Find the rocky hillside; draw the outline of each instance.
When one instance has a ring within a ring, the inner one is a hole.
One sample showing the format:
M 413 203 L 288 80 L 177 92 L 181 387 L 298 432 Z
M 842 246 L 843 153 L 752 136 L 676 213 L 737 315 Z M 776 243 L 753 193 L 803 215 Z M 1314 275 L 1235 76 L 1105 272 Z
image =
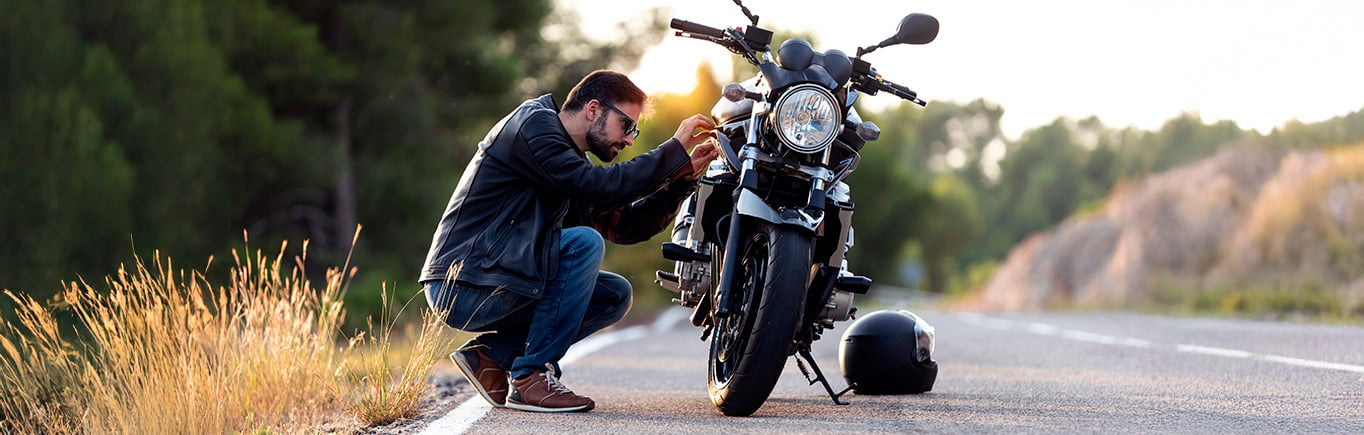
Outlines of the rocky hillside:
M 1149 301 L 1160 289 L 1184 291 L 1215 289 L 1274 288 L 1289 292 L 1308 287 L 1325 292 L 1358 312 L 1364 305 L 1364 146 L 1324 151 L 1270 151 L 1231 146 L 1205 160 L 1116 188 L 1100 212 L 1073 217 L 1051 231 L 1031 236 L 1015 248 L 975 300 L 977 307 L 997 310 L 1035 310 L 1058 306 L 1118 306 Z

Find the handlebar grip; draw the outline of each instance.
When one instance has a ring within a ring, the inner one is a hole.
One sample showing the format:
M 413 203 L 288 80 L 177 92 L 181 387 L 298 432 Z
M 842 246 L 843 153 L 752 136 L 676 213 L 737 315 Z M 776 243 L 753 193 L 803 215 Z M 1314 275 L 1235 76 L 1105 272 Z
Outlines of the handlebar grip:
M 685 32 L 695 34 L 705 35 L 717 38 L 723 38 L 724 32 L 719 29 L 714 28 L 700 24 L 674 18 L 671 20 L 670 27 Z
M 908 99 L 913 100 L 917 99 L 917 93 L 914 91 L 902 85 L 897 84 L 889 82 L 885 82 L 893 91 L 895 93 L 902 97 L 906 97 Z

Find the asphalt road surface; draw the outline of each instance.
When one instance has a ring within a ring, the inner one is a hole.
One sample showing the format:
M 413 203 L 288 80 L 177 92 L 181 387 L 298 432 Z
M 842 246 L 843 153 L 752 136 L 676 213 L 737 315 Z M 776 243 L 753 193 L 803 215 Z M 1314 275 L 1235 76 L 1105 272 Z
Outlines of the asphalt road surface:
M 752 417 L 723 417 L 710 404 L 706 388 L 706 343 L 699 341 L 699 330 L 684 322 L 661 321 L 656 328 L 639 327 L 592 346 L 565 367 L 564 384 L 597 401 L 597 409 L 589 413 L 540 414 L 467 405 L 456 431 L 536 433 L 666 433 L 997 432 L 1364 433 L 1364 328 L 1213 319 L 1174 318 L 1122 313 L 985 314 L 915 311 L 937 328 L 939 375 L 932 392 L 918 395 L 873 396 L 848 393 L 849 406 L 835 406 L 820 385 L 808 385 L 791 358 L 771 397 Z M 842 323 L 815 346 L 815 355 L 837 390 L 846 386 L 838 367 L 838 344 L 848 323 Z

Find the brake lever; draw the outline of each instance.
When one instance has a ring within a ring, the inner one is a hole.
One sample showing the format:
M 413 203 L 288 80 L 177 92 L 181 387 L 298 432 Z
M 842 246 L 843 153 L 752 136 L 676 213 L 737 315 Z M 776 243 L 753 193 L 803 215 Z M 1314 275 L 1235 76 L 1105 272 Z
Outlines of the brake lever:
M 681 31 L 681 30 L 675 31 L 675 36 L 681 37 L 685 37 L 712 42 L 722 45 L 727 45 L 723 43 L 724 39 L 717 38 L 709 35 L 699 34 Z
M 723 47 L 735 54 L 743 57 L 751 63 L 755 65 L 760 64 L 752 48 L 751 49 L 745 41 L 743 35 L 735 29 L 724 28 L 722 31 L 726 33 L 724 38 L 719 38 L 709 35 L 693 33 L 682 30 L 675 30 L 675 36 L 684 37 L 706 41 L 714 43 Z
M 741 48 L 737 47 L 732 36 L 727 34 L 725 38 L 719 38 L 709 35 L 692 33 L 679 30 L 675 32 L 675 36 L 686 37 L 711 42 L 721 46 L 737 54 L 742 55 Z
M 927 102 L 917 97 L 917 93 L 902 85 L 887 81 L 883 81 L 882 84 L 894 94 L 906 100 L 919 105 L 922 107 L 926 107 Z
M 758 51 L 749 45 L 744 34 L 737 28 L 726 28 L 725 32 L 728 37 L 728 41 L 732 42 L 732 45 L 725 45 L 729 50 L 735 54 L 745 58 L 749 62 L 754 65 L 761 65 L 761 61 L 758 56 Z M 762 48 L 767 49 L 770 47 L 763 47 Z
M 880 91 L 884 91 L 903 99 L 919 105 L 926 108 L 927 102 L 919 98 L 916 93 L 904 86 L 886 80 L 878 73 L 873 68 L 869 74 L 857 80 L 857 88 L 868 95 L 874 96 Z

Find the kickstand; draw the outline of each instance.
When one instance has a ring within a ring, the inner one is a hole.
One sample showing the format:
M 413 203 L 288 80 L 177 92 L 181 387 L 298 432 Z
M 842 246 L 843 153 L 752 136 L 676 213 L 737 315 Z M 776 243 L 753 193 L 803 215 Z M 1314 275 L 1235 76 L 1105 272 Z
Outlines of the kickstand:
M 821 383 L 836 405 L 848 405 L 849 403 L 840 400 L 840 397 L 853 389 L 853 385 L 836 394 L 822 372 L 808 349 L 802 349 L 798 351 L 797 365 L 812 386 L 817 382 Z M 813 369 L 815 376 L 812 378 L 809 370 L 807 370 L 805 362 Z

